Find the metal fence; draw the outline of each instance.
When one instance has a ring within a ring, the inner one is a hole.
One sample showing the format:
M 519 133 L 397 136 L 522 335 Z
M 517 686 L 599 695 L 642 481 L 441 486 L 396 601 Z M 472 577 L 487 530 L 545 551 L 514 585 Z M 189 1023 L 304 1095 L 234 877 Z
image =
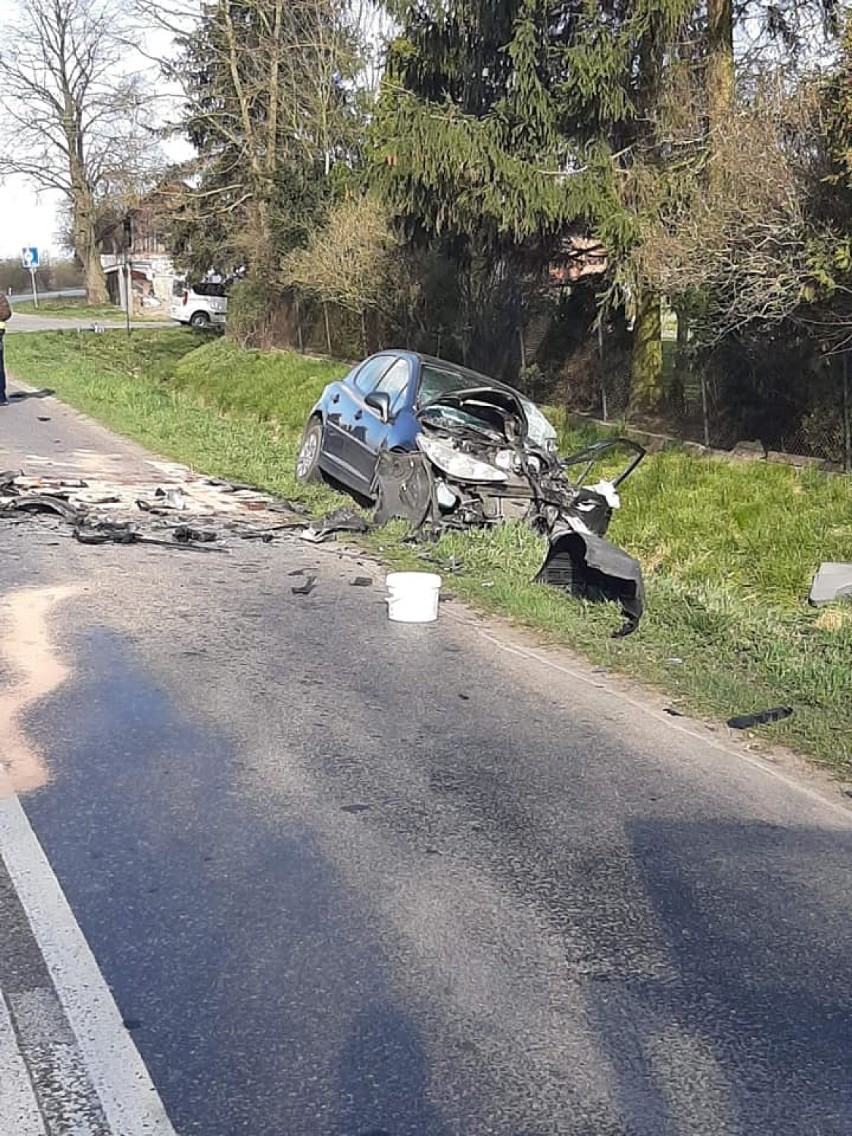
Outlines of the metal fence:
M 623 367 L 600 368 L 595 392 L 587 388 L 574 398 L 568 391 L 568 409 L 593 414 L 604 421 L 621 422 L 716 449 L 729 450 L 742 443 L 756 443 L 766 452 L 805 457 L 839 470 L 852 471 L 852 361 L 848 354 L 829 361 L 818 380 L 790 385 L 781 380 L 740 386 L 728 376 L 710 371 L 691 373 L 678 389 L 669 388 L 663 405 L 652 413 L 636 408 L 631 393 L 628 368 Z

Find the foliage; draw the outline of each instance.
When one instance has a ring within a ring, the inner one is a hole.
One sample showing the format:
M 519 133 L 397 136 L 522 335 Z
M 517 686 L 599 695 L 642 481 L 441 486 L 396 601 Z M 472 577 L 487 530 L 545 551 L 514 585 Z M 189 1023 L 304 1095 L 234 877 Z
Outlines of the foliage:
M 44 291 L 70 289 L 80 289 L 83 285 L 83 277 L 79 266 L 70 259 L 53 258 L 48 262 L 42 263 L 37 271 L 36 278 L 39 289 Z M 31 279 L 29 270 L 23 267 L 20 258 L 0 259 L 0 292 L 27 293 L 31 291 Z
M 332 198 L 334 164 L 347 161 L 356 135 L 357 116 L 348 85 L 357 63 L 357 45 L 339 0 L 223 0 L 204 10 L 196 27 L 179 37 L 181 56 L 166 69 L 170 78 L 180 83 L 186 100 L 181 128 L 198 153 L 171 188 L 174 236 L 185 262 L 201 273 L 213 267 L 226 273 L 245 268 L 257 279 L 276 280 L 281 255 L 303 243 Z
M 282 268 L 283 282 L 323 301 L 329 301 L 359 313 L 371 308 L 379 310 L 394 305 L 395 293 L 393 278 L 399 247 L 390 227 L 386 211 L 373 196 L 354 197 L 350 196 L 332 209 L 323 227 L 312 234 L 306 246 L 292 251 L 285 259 Z

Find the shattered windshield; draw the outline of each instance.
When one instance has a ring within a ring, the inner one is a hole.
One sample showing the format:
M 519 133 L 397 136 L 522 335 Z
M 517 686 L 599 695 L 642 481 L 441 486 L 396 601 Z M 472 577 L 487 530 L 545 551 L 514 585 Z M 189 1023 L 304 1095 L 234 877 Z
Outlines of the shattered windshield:
M 502 384 L 449 367 L 442 367 L 429 363 L 424 363 L 421 368 L 421 374 L 418 405 L 422 407 L 444 395 L 470 389 L 477 386 L 490 386 L 497 390 L 511 389 Z M 530 442 L 536 445 L 546 447 L 556 439 L 558 433 L 535 404 L 518 394 L 526 417 Z M 459 410 L 454 410 L 449 416 L 454 418 L 457 422 L 482 427 L 472 417 Z
M 423 406 L 446 394 L 469 389 L 485 384 L 474 381 L 471 376 L 450 368 L 440 368 L 433 365 L 424 363 L 421 370 L 420 388 L 418 398 L 418 405 Z

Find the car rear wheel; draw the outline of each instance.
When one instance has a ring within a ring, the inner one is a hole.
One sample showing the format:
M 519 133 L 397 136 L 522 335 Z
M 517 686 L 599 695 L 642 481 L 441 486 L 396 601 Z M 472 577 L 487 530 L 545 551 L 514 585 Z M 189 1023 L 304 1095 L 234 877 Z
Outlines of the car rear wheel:
M 303 483 L 318 481 L 320 477 L 320 469 L 319 464 L 322 446 L 323 434 L 323 429 L 321 421 L 313 418 L 306 427 L 296 464 L 295 473 L 297 480 Z
M 192 314 L 189 321 L 190 325 L 195 328 L 207 328 L 210 324 L 210 317 L 206 312 L 198 311 Z

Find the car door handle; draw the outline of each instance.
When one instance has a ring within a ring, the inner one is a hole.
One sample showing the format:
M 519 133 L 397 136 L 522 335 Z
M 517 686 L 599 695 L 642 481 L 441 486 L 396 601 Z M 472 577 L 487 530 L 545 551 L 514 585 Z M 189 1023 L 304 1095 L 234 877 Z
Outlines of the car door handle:
M 363 411 L 359 408 L 354 415 L 354 419 L 359 421 L 362 417 Z
M 339 394 L 335 394 L 332 398 L 331 400 L 333 404 L 337 404 L 338 403 L 340 399 L 340 395 Z

